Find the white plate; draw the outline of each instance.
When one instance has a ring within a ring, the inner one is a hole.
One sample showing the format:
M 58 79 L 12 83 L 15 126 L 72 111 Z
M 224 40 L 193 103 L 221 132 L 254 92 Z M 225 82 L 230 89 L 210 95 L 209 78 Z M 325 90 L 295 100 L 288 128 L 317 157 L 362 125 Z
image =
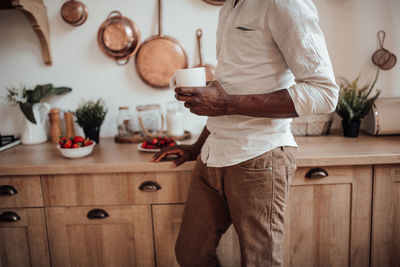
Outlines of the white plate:
M 161 151 L 159 150 L 161 149 L 152 149 L 144 148 L 140 147 L 142 146 L 142 143 L 139 143 L 137 147 L 138 150 L 144 152 L 154 152 L 152 153 L 157 152 Z
M 143 143 L 139 143 L 137 147 L 138 150 L 144 152 L 151 152 L 153 153 L 158 152 L 161 150 L 159 149 L 151 149 L 143 148 L 141 147 Z M 175 144 L 178 145 L 181 143 L 179 141 L 175 141 Z

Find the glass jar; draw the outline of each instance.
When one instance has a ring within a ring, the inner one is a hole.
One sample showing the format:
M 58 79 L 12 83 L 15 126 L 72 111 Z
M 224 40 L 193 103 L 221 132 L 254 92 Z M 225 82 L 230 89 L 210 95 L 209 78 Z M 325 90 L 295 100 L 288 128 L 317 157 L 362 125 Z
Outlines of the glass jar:
M 128 136 L 133 135 L 131 124 L 131 117 L 129 113 L 129 108 L 126 106 L 121 106 L 123 107 L 119 107 L 118 117 L 117 121 L 118 129 L 118 136 Z
M 182 106 L 180 102 L 176 101 L 172 101 L 167 103 L 167 110 L 166 114 L 167 126 L 167 135 L 173 137 L 179 137 L 184 135 L 183 116 Z

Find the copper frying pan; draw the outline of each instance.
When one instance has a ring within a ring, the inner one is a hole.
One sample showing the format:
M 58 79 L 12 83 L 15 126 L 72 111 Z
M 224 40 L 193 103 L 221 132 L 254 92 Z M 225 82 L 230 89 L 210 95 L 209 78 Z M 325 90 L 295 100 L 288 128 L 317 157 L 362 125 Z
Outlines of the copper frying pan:
M 195 67 L 193 68 L 200 67 L 205 67 L 206 73 L 206 81 L 210 81 L 214 80 L 215 71 L 215 67 L 213 65 L 209 64 L 203 64 L 202 47 L 201 39 L 202 37 L 202 31 L 201 29 L 197 29 L 196 32 L 197 41 L 198 45 L 199 59 L 200 63 L 192 67 Z
M 169 88 L 169 79 L 174 74 L 177 69 L 187 68 L 188 64 L 188 61 L 186 53 L 183 48 L 176 39 L 162 34 L 162 0 L 158 0 L 159 7 L 158 10 L 158 24 L 159 30 L 158 35 L 152 36 L 150 37 L 142 43 L 136 57 L 136 67 L 139 75 L 144 82 L 156 88 Z

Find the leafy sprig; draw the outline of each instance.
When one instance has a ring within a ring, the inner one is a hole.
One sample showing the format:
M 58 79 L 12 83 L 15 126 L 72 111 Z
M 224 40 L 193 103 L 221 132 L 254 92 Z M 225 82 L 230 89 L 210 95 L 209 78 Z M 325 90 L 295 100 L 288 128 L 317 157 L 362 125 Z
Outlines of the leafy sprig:
M 96 101 L 88 100 L 90 101 L 83 102 L 79 105 L 77 109 L 73 112 L 76 118 L 76 122 L 83 128 L 89 128 L 100 127 L 103 122 L 106 115 L 108 111 L 106 107 L 105 106 L 105 102 L 101 98 Z
M 339 99 L 336 111 L 341 118 L 345 121 L 354 121 L 361 120 L 370 111 L 376 100 L 379 96 L 382 90 L 377 90 L 374 96 L 369 97 L 373 90 L 376 84 L 379 74 L 379 69 L 374 80 L 371 85 L 365 85 L 359 88 L 358 84 L 360 77 L 357 77 L 352 83 L 345 82 L 340 85 L 341 90 L 339 92 Z

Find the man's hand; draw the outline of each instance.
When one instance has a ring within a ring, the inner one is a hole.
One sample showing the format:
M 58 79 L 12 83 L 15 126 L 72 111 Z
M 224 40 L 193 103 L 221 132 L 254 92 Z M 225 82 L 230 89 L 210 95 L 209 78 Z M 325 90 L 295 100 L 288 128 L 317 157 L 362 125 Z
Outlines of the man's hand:
M 229 107 L 232 100 L 230 96 L 224 90 L 221 86 L 217 80 L 210 82 L 204 87 L 177 87 L 175 90 L 176 94 L 175 97 L 179 100 L 185 102 L 184 106 L 190 109 L 191 112 L 198 115 L 207 116 L 214 116 L 229 115 Z
M 169 155 L 178 155 L 179 157 L 172 162 L 172 167 L 176 167 L 187 161 L 195 160 L 200 152 L 200 148 L 198 146 L 194 145 L 177 145 L 175 146 L 166 148 L 155 154 L 151 160 L 151 162 L 157 163 L 168 156 Z

